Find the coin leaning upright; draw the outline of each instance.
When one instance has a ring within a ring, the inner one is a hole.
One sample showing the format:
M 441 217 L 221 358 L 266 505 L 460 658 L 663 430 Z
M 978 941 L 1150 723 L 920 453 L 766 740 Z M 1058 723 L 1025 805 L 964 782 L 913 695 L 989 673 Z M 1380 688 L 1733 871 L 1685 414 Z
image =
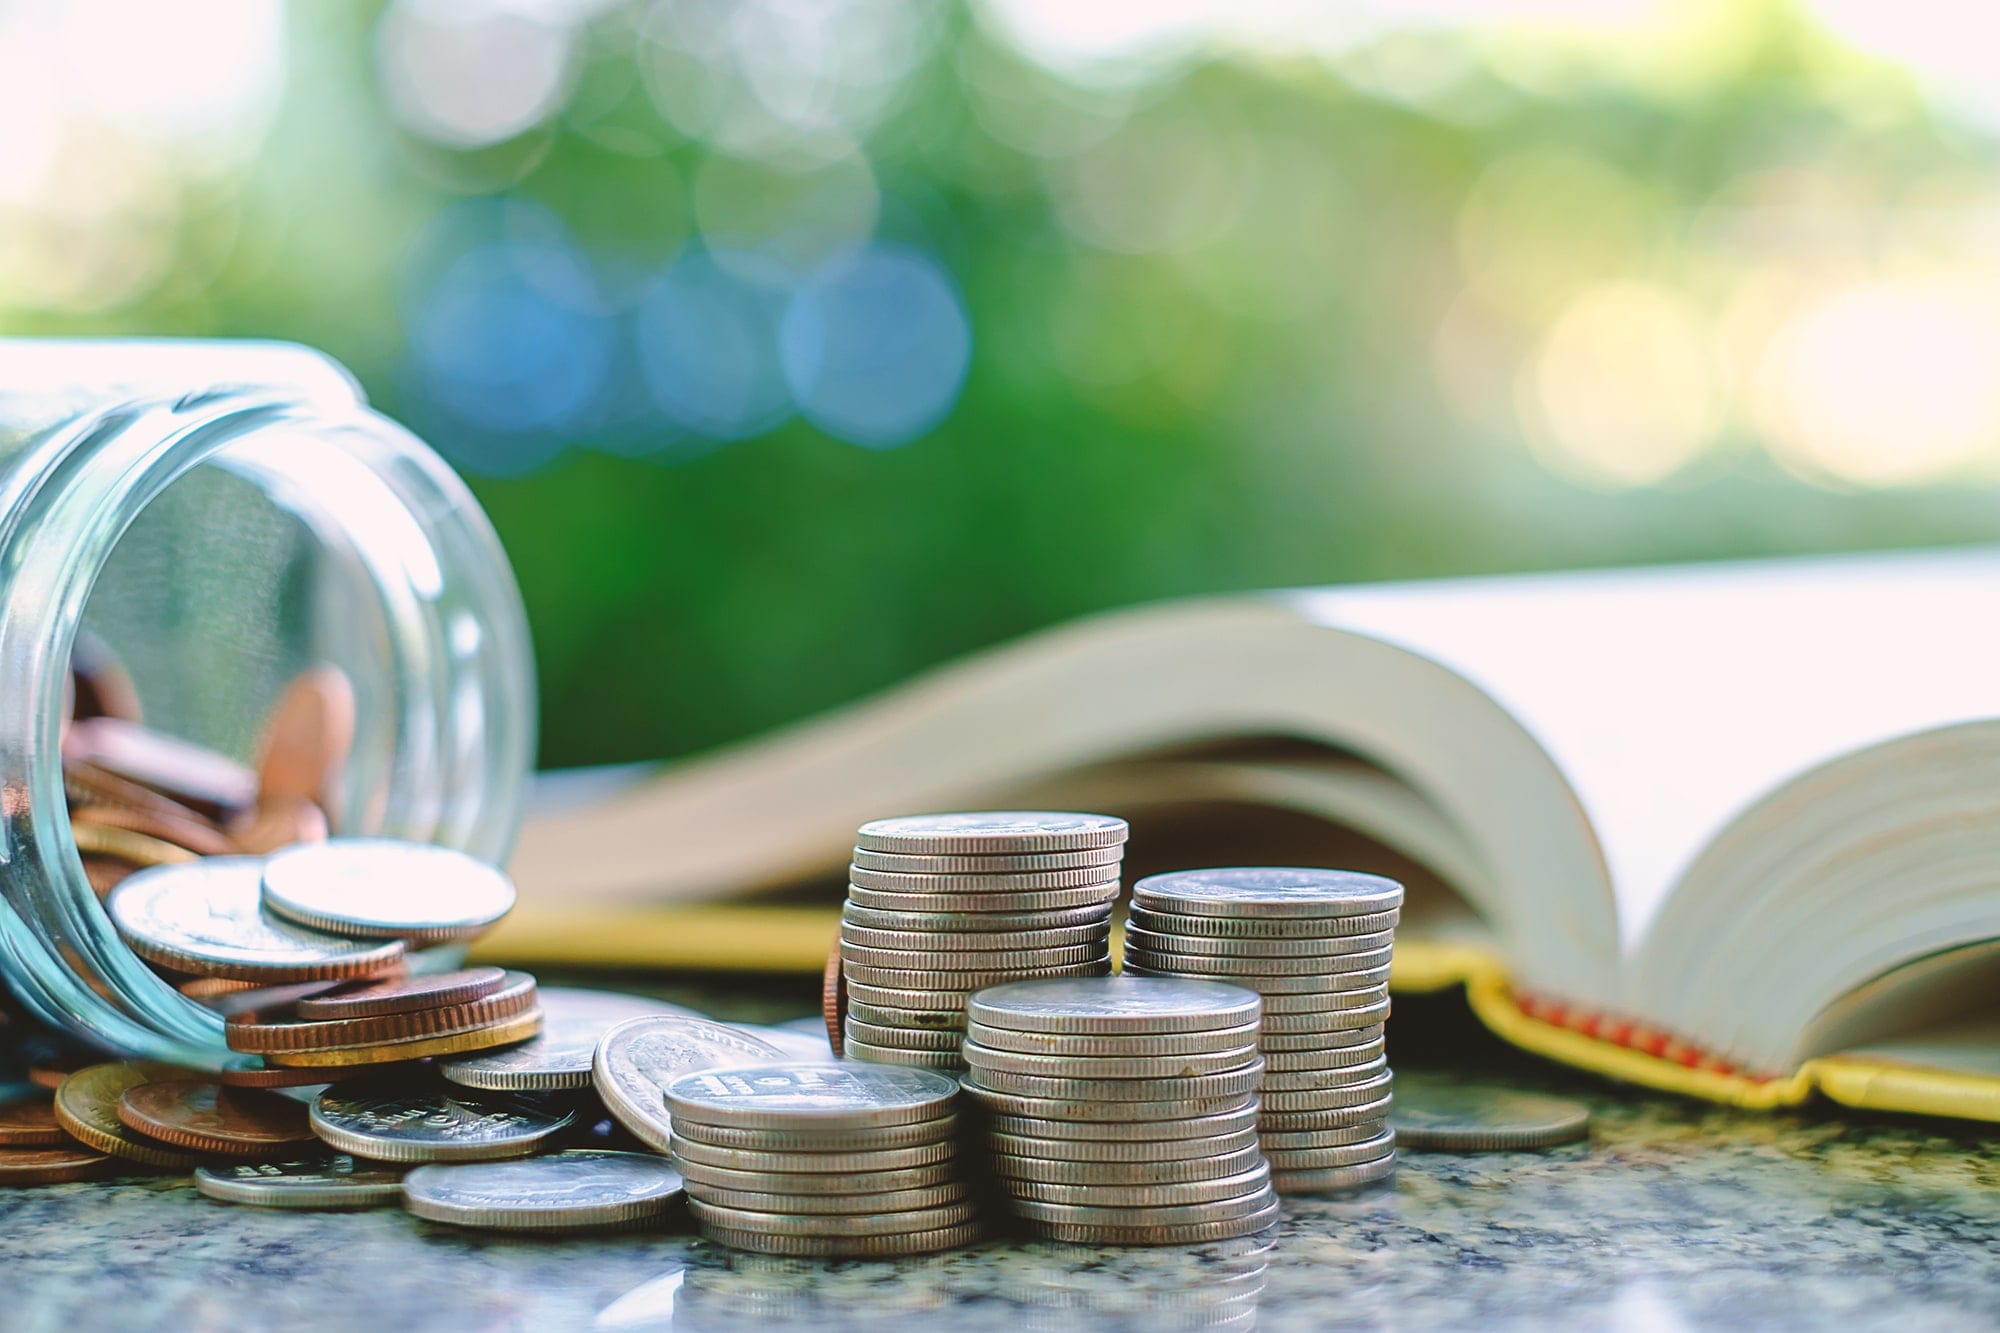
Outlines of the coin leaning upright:
M 632 1134 L 661 1153 L 671 1150 L 672 1126 L 665 1099 L 666 1087 L 680 1076 L 703 1069 L 749 1062 L 782 1060 L 783 1054 L 776 1046 L 728 1025 L 682 1015 L 652 1015 L 626 1019 L 605 1031 L 592 1057 L 591 1081 L 613 1117 Z

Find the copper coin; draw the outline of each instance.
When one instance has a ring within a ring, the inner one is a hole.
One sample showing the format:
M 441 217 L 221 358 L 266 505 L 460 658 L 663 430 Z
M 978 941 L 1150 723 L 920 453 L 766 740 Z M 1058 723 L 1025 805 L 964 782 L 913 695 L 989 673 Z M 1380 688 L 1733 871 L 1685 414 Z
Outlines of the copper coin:
M 203 1003 L 225 996 L 235 995 L 259 989 L 257 982 L 213 977 L 195 977 L 174 983 L 180 994 Z
M 393 1043 L 472 1031 L 519 1017 L 538 1008 L 535 978 L 525 973 L 506 973 L 504 986 L 490 996 L 467 1003 L 359 1019 L 324 1021 L 263 1021 L 255 1014 L 227 1020 L 224 1039 L 232 1050 L 261 1054 L 323 1050 Z
M 71 700 L 70 713 L 73 721 L 98 717 L 114 717 L 137 723 L 144 717 L 141 702 L 131 675 L 102 638 L 87 630 L 80 630 L 73 643 L 70 660 Z
M 822 1014 L 833 1053 L 837 1058 L 843 1054 L 844 1028 L 847 997 L 840 942 L 837 936 L 828 957 L 823 977 Z
M 365 1065 L 377 1066 L 424 1058 L 462 1055 L 517 1044 L 540 1034 L 543 1024 L 542 1010 L 535 1008 L 520 1016 L 461 1033 L 450 1033 L 397 1042 L 308 1050 L 276 1051 L 266 1054 L 270 1062 L 296 1068 L 341 1068 Z
M 195 819 L 204 818 L 198 812 L 158 792 L 111 771 L 96 763 L 66 755 L 63 760 L 63 774 L 66 797 L 72 805 L 113 805 L 156 813 L 169 817 Z
M 101 717 L 74 722 L 64 742 L 64 757 L 96 764 L 212 818 L 222 818 L 255 804 L 258 777 L 250 768 L 203 746 L 122 719 Z
M 191 1151 L 229 1157 L 255 1157 L 286 1153 L 296 1147 L 316 1142 L 305 1105 L 293 1099 L 254 1090 L 234 1089 L 206 1079 L 177 1079 L 144 1083 L 127 1089 L 119 1098 L 118 1118 L 129 1129 L 171 1145 Z
M 56 1091 L 55 1113 L 63 1129 L 88 1148 L 127 1160 L 169 1170 L 191 1170 L 196 1160 L 190 1153 L 174 1150 L 137 1134 L 125 1126 L 118 1112 L 124 1092 L 147 1082 L 185 1078 L 186 1071 L 161 1063 L 132 1061 L 91 1065 L 67 1077 Z
M 54 1092 L 72 1074 L 94 1062 L 97 1057 L 84 1055 L 44 1058 L 31 1063 L 26 1072 L 27 1081 L 38 1087 Z
M 247 1063 L 257 1057 L 242 1057 L 245 1063 L 222 1069 L 215 1074 L 216 1081 L 230 1088 L 261 1089 L 279 1089 L 325 1085 L 364 1076 L 377 1076 L 389 1071 L 380 1066 L 359 1066 L 347 1068 L 286 1068 Z M 411 1077 L 417 1077 L 420 1067 L 412 1064 Z
M 61 1128 L 55 1117 L 52 1099 L 29 1099 L 0 1105 L 0 1148 L 59 1146 L 71 1144 L 72 1140 Z
M 268 855 L 292 846 L 328 841 L 330 831 L 327 816 L 319 805 L 305 798 L 260 796 L 259 804 L 248 816 L 231 825 L 231 836 L 242 851 L 255 855 Z
M 96 855 L 81 855 L 86 878 L 92 889 L 100 899 L 106 896 L 121 882 L 138 868 L 131 864 L 114 858 Z
M 91 823 L 73 823 L 72 839 L 79 853 L 88 856 L 108 857 L 140 868 L 188 863 L 199 859 L 197 854 L 178 844 L 127 829 Z
M 226 855 L 237 851 L 235 844 L 217 827 L 194 816 L 180 816 L 169 812 L 138 809 L 115 804 L 88 804 L 70 810 L 72 825 L 88 825 L 125 830 L 179 846 L 197 855 Z
M 325 805 L 351 749 L 356 728 L 356 706 L 353 686 L 344 672 L 328 664 L 299 673 L 288 685 L 270 710 L 258 749 L 259 801 L 294 798 Z
M 507 985 L 507 975 L 501 968 L 485 966 L 432 976 L 391 980 L 344 987 L 297 1003 L 296 1018 L 306 1021 L 359 1019 L 467 1004 L 493 995 Z
M 36 1186 L 88 1179 L 108 1173 L 113 1163 L 113 1158 L 77 1145 L 62 1147 L 28 1148 L 0 1148 L 0 1187 Z
M 252 984 L 239 989 L 213 991 L 197 997 L 206 1007 L 223 1016 L 226 1021 L 259 1021 L 264 1018 L 281 1022 L 300 1001 L 352 984 L 343 980 L 324 980 L 272 986 Z M 215 981 L 230 985 L 238 984 L 221 978 L 200 978 L 180 985 L 183 993 L 190 993 L 189 988 L 201 981 Z

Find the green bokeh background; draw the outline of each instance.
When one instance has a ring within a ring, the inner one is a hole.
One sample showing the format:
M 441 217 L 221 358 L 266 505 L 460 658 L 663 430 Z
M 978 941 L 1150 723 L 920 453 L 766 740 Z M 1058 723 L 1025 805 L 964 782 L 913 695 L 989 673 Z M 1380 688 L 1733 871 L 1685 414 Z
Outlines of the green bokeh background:
M 1829 216 L 1866 221 L 1852 239 L 1820 242 L 1870 265 L 1904 221 L 1915 182 L 1991 178 L 1991 143 L 1927 104 L 1908 77 L 1837 49 L 1789 6 L 1745 5 L 1687 85 L 1664 91 L 1550 47 L 1549 61 L 1572 72 L 1538 87 L 1483 63 L 1478 42 L 1448 33 L 1390 34 L 1369 52 L 1453 70 L 1449 96 L 1413 101 L 1323 61 L 1209 52 L 1178 61 L 1113 96 L 1075 91 L 966 12 L 941 7 L 930 52 L 863 145 L 885 198 L 883 232 L 921 237 L 961 286 L 975 342 L 963 398 L 939 428 L 897 449 L 859 449 L 796 419 L 764 435 L 708 448 L 607 453 L 588 435 L 525 476 L 470 476 L 509 549 L 531 612 L 541 677 L 545 766 L 676 756 L 725 743 L 893 685 L 927 667 L 1057 621 L 1151 599 L 1285 585 L 1993 539 L 2000 527 L 1988 474 L 1978 467 L 1916 485 L 1874 489 L 1807 479 L 1773 459 L 1746 414 L 1724 413 L 1696 459 L 1650 485 L 1600 487 L 1544 464 L 1501 388 L 1482 417 L 1441 388 L 1433 349 L 1477 257 L 1466 209 L 1499 164 L 1548 151 L 1595 163 L 1627 185 L 1614 201 L 1553 196 L 1509 235 L 1548 261 L 1499 344 L 1520 361 L 1565 297 L 1595 282 L 1639 278 L 1719 310 L 1745 272 L 1786 256 L 1714 239 L 1703 221 L 1747 179 L 1782 170 L 1821 181 Z M 594 256 L 656 266 L 695 233 L 688 184 L 713 147 L 668 125 L 633 72 L 633 13 L 616 8 L 591 20 L 590 57 L 564 110 L 523 137 L 471 152 L 422 143 L 389 115 L 373 58 L 376 16 L 366 5 L 293 8 L 283 101 L 267 140 L 244 172 L 184 185 L 167 279 L 115 309 L 4 311 L 6 332 L 278 337 L 314 344 L 356 369 L 374 400 L 462 459 L 478 446 L 410 396 L 404 258 L 432 219 L 470 199 L 532 199 L 556 213 Z M 1077 99 L 1222 138 L 1186 144 L 1187 161 L 1258 159 L 1227 232 L 1194 253 L 1124 253 L 1079 235 L 1062 210 L 1062 168 L 993 137 L 975 104 L 999 80 L 1032 115 L 1075 116 Z

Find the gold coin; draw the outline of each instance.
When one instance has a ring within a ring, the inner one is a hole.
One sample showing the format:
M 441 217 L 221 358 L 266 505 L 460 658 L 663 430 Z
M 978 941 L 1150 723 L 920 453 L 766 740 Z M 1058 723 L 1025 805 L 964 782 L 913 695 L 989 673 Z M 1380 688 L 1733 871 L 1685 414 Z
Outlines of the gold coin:
M 326 1068 L 405 1061 L 421 1058 L 463 1054 L 524 1041 L 541 1033 L 542 1012 L 538 1009 L 483 1029 L 400 1042 L 335 1048 L 312 1051 L 266 1052 L 264 1057 L 270 1064 L 299 1068 Z
M 199 859 L 196 853 L 172 842 L 128 829 L 99 823 L 73 822 L 72 833 L 77 850 L 83 855 L 108 857 L 141 867 L 189 863 Z
M 126 1127 L 119 1115 L 120 1100 L 127 1090 L 149 1082 L 186 1077 L 186 1071 L 161 1063 L 135 1061 L 91 1065 L 68 1076 L 56 1090 L 55 1111 L 58 1122 L 70 1136 L 92 1150 L 128 1160 L 171 1170 L 191 1170 L 197 1162 L 195 1156 L 145 1140 Z

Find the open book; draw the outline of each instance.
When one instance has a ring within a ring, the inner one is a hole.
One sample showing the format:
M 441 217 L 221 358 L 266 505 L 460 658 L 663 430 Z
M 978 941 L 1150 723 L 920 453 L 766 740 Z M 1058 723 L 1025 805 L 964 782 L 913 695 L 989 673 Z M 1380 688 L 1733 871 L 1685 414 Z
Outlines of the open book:
M 1395 874 L 1410 884 L 1392 984 L 1413 989 L 1464 983 L 1480 1016 L 1519 1045 L 1625 1077 L 1748 1105 L 1795 1103 L 1817 1089 L 1849 1103 L 2000 1119 L 2000 553 L 1926 553 L 1309 590 L 1176 603 L 1097 617 L 986 654 L 829 717 L 643 778 L 608 798 L 536 816 L 513 861 L 523 905 L 493 951 L 550 961 L 696 966 L 817 966 L 834 931 L 843 868 L 857 824 L 884 814 L 985 806 L 1090 808 L 1130 817 L 1135 872 L 1208 864 L 1332 864 Z

